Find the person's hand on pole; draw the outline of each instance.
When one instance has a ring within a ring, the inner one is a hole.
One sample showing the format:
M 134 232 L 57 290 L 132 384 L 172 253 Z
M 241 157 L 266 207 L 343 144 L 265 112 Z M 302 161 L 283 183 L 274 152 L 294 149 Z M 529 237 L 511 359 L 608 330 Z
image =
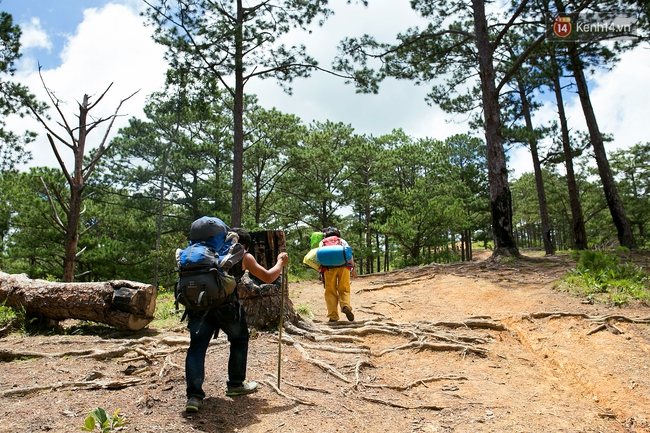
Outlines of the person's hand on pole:
M 281 263 L 281 266 L 285 266 L 288 264 L 289 260 L 288 254 L 285 252 L 283 252 L 278 255 L 277 260 L 278 263 Z

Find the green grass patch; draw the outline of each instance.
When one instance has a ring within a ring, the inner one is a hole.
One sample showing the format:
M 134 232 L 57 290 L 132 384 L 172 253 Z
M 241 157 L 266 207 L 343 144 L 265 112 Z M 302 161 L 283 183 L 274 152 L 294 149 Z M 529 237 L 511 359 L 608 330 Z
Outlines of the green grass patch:
M 555 287 L 556 289 L 566 291 L 575 295 L 586 298 L 590 303 L 603 303 L 611 305 L 623 305 L 635 301 L 646 303 L 650 302 L 650 277 L 641 267 L 629 262 L 621 264 L 619 256 L 612 253 L 608 254 L 598 251 L 573 251 L 572 256 L 578 262 L 576 267 L 568 272 L 565 276 Z
M 28 335 L 32 332 L 30 330 L 32 323 L 37 319 L 29 319 L 26 315 L 24 307 L 18 310 L 6 305 L 6 300 L 0 306 L 0 330 L 3 330 L 2 336 L 17 332 L 23 335 Z
M 306 303 L 308 304 L 302 304 L 295 307 L 298 314 L 303 317 L 312 318 L 314 317 L 310 304 Z
M 184 310 L 184 306 L 179 306 L 180 310 L 176 310 L 175 302 L 173 293 L 169 292 L 159 292 L 156 301 L 156 305 L 154 313 L 154 319 L 150 325 L 152 328 L 170 328 L 178 326 Z
M 0 304 L 0 328 L 3 328 L 17 321 L 19 316 L 17 312 L 13 308 L 6 306 L 6 301 Z

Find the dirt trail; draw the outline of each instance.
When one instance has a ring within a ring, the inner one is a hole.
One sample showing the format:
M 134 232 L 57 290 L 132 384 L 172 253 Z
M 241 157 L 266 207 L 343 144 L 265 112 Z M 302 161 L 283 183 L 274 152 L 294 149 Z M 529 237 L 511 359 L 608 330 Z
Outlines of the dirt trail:
M 289 285 L 294 306 L 309 306 L 314 315 L 300 329 L 284 331 L 281 395 L 275 390 L 278 352 L 277 333 L 258 333 L 250 342 L 248 378 L 261 382 L 261 390 L 252 396 L 233 398 L 223 396 L 228 344 L 221 335 L 209 349 L 205 406 L 198 415 L 185 415 L 183 366 L 187 335 L 182 326 L 174 330 L 151 330 L 128 336 L 65 336 L 9 337 L 0 342 L 0 432 L 79 431 L 87 410 L 100 406 L 111 412 L 118 409 L 132 422 L 126 431 L 137 432 L 519 432 L 650 432 L 650 308 L 641 305 L 619 308 L 588 304 L 550 288 L 573 264 L 565 255 L 546 259 L 528 259 L 510 263 L 476 262 L 422 267 L 354 279 L 351 290 L 356 321 L 327 325 L 321 284 L 312 281 Z M 9 363 L 11 352 L 50 354 Z

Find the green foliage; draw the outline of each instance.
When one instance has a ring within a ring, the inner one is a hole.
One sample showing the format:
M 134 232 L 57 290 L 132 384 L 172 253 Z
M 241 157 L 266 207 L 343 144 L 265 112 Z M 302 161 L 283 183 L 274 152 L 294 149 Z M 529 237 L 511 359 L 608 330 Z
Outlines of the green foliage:
M 431 139 L 412 140 L 401 131 L 395 131 L 385 138 L 391 142 L 384 154 L 380 169 L 382 175 L 379 179 L 379 205 L 384 209 L 383 222 L 379 227 L 379 231 L 388 235 L 400 244 L 400 253 L 407 255 L 404 259 L 397 262 L 397 266 L 423 264 L 439 259 L 445 262 L 453 259 L 438 252 L 454 242 L 450 234 L 476 230 L 486 225 L 487 181 L 485 175 L 484 147 L 481 141 L 465 135 L 459 135 L 448 138 L 445 142 Z
M 138 209 L 137 205 L 127 193 L 113 190 L 95 180 L 87 188 L 90 195 L 84 202 L 85 210 L 81 216 L 78 250 L 83 252 L 78 255 L 76 265 L 77 281 L 104 281 L 118 278 L 150 283 L 154 257 L 155 235 L 155 218 L 148 213 L 149 205 L 146 210 Z M 50 184 L 56 183 L 62 185 L 64 180 L 59 169 L 32 168 L 29 173 L 22 173 L 14 177 L 8 211 L 10 218 L 8 222 L 11 228 L 6 237 L 5 254 L 2 258 L 2 269 L 9 273 L 27 273 L 30 277 L 56 281 L 62 277 L 63 235 L 52 216 L 51 206 L 55 205 L 60 216 L 65 214 L 55 203 L 51 204 L 47 198 L 41 179 Z M 184 239 L 183 233 L 173 232 L 162 236 L 161 248 L 171 256 Z M 174 268 L 168 262 L 174 260 L 168 258 L 165 269 Z
M 180 311 L 176 309 L 175 301 L 173 293 L 165 292 L 159 292 L 156 301 L 156 305 L 154 313 L 154 319 L 151 324 L 152 327 L 157 328 L 165 328 L 177 326 L 182 315 L 183 307 L 179 305 Z
M 626 214 L 634 231 L 638 245 L 642 248 L 650 247 L 650 239 L 646 234 L 650 224 L 650 187 L 650 167 L 647 163 L 650 158 L 650 141 L 644 144 L 639 143 L 628 149 L 621 149 L 613 152 L 610 158 L 612 170 L 617 182 L 617 187 L 625 206 Z
M 0 328 L 5 329 L 7 333 L 12 332 L 18 332 L 23 335 L 29 335 L 34 332 L 34 328 L 33 324 L 38 320 L 35 318 L 28 318 L 24 307 L 17 309 L 7 306 L 5 300 L 0 306 Z
M 351 174 L 346 165 L 346 149 L 356 144 L 362 138 L 353 133 L 352 126 L 330 122 L 314 122 L 300 144 L 288 150 L 289 163 L 291 167 L 283 177 L 277 187 L 279 192 L 284 198 L 277 209 L 280 224 L 288 226 L 299 224 L 319 229 L 332 225 L 340 227 L 341 218 L 339 214 L 348 203 L 348 199 L 343 192 L 348 185 Z
M 566 290 L 577 295 L 586 297 L 590 302 L 601 302 L 616 305 L 622 305 L 634 300 L 645 302 L 650 301 L 650 279 L 645 271 L 640 267 L 630 262 L 621 265 L 619 257 L 615 254 L 605 254 L 599 251 L 583 250 L 585 251 L 574 251 L 571 256 L 578 261 L 576 268 L 568 272 L 557 288 Z
M 6 307 L 6 301 L 0 304 L 0 328 L 13 327 L 15 328 L 20 316 L 18 312 L 12 308 L 7 306 Z
M 20 173 L 12 177 L 13 183 L 9 188 L 10 197 L 8 202 L 9 222 L 11 228 L 5 240 L 5 255 L 2 260 L 3 264 L 3 270 L 8 273 L 26 273 L 32 278 L 46 278 L 47 275 L 62 276 L 63 236 L 60 229 L 52 218 L 52 206 L 56 207 L 58 213 L 63 214 L 62 209 L 55 204 L 51 205 L 44 191 L 43 182 L 50 184 L 65 185 L 65 180 L 60 170 L 45 168 L 31 168 L 28 173 Z
M 304 317 L 312 318 L 315 316 L 314 315 L 309 304 L 301 304 L 296 306 L 296 312 L 300 315 Z
M 21 57 L 20 48 L 21 30 L 19 26 L 14 24 L 12 15 L 5 12 L 0 12 L 0 66 L 0 174 L 15 171 L 19 164 L 28 162 L 32 157 L 26 146 L 35 139 L 36 133 L 25 131 L 21 136 L 6 128 L 6 118 L 11 115 L 16 115 L 22 117 L 29 112 L 27 106 L 32 106 L 34 111 L 42 113 L 44 105 L 36 101 L 34 95 L 30 94 L 27 87 L 7 80 L 7 78 L 13 76 L 15 72 L 15 62 Z
M 248 131 L 245 138 L 244 180 L 251 187 L 247 188 L 244 205 L 249 217 L 245 221 L 256 227 L 264 227 L 278 215 L 283 213 L 285 204 L 282 199 L 284 195 L 277 191 L 283 177 L 295 162 L 286 156 L 297 146 L 300 140 L 304 138 L 308 130 L 297 116 L 282 113 L 274 109 L 266 110 L 259 106 L 251 103 L 246 116 Z
M 98 407 L 92 411 L 88 411 L 90 415 L 85 420 L 84 426 L 80 427 L 82 431 L 90 432 L 94 432 L 97 426 L 99 432 L 104 433 L 115 431 L 118 428 L 123 427 L 129 424 L 125 417 L 120 416 L 119 413 L 120 409 L 117 409 L 112 415 L 108 415 L 104 409 L 100 407 Z
M 300 260 L 300 264 L 295 266 L 290 265 L 289 274 L 289 282 L 307 281 L 317 279 L 318 277 L 318 271 L 315 270 L 307 266 L 302 263 L 302 259 L 304 254 L 297 252 Z

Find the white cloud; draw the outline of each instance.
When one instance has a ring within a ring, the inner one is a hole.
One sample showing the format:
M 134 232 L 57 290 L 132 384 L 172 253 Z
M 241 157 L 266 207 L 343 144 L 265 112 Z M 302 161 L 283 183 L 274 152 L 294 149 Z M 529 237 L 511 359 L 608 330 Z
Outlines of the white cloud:
M 647 124 L 650 117 L 650 87 L 647 83 L 650 79 L 650 52 L 644 47 L 639 47 L 621 55 L 621 60 L 611 71 L 599 70 L 592 76 L 587 76 L 591 102 L 600 131 L 604 134 L 613 134 L 614 142 L 604 144 L 608 153 L 621 148 L 628 148 L 637 143 L 650 141 L 650 129 Z M 572 134 L 578 131 L 587 132 L 584 113 L 574 87 L 563 90 L 563 94 L 568 122 Z M 515 170 L 514 178 L 533 170 L 531 153 L 522 147 L 510 152 L 511 161 L 510 168 Z M 534 121 L 536 125 L 548 125 L 550 121 L 557 120 L 557 108 L 554 101 L 546 103 L 535 115 Z
M 272 80 L 253 80 L 247 87 L 247 92 L 258 95 L 260 105 L 267 107 L 275 107 L 281 111 L 297 115 L 306 123 L 328 120 L 352 125 L 357 133 L 377 136 L 389 133 L 394 129 L 401 128 L 412 137 L 429 137 L 443 139 L 453 134 L 469 131 L 466 124 L 446 123 L 453 117 L 436 107 L 428 106 L 425 101 L 429 86 L 418 87 L 413 82 L 388 79 L 380 84 L 378 95 L 357 93 L 353 84 L 344 84 L 344 79 L 321 72 L 314 72 L 311 78 L 296 80 L 293 84 L 293 96 L 286 95 Z M 407 2 L 397 2 L 393 0 L 377 0 L 369 3 L 367 8 L 359 4 L 342 5 L 336 8 L 336 14 L 328 19 L 322 27 L 314 28 L 311 34 L 296 31 L 284 38 L 283 42 L 289 45 L 300 43 L 307 45 L 307 52 L 318 60 L 321 67 L 330 70 L 331 62 L 337 53 L 337 46 L 344 37 L 359 37 L 365 34 L 376 36 L 379 42 L 394 42 L 397 34 L 415 26 L 423 27 L 427 23 L 412 10 Z
M 45 82 L 66 104 L 64 108 L 68 120 L 73 121 L 77 110 L 76 102 L 86 93 L 96 98 L 113 82 L 112 88 L 93 114 L 104 116 L 112 114 L 120 100 L 141 88 L 139 93 L 125 104 L 120 112 L 124 115 L 113 128 L 113 134 L 132 116 L 141 117 L 145 97 L 153 91 L 161 89 L 167 65 L 163 58 L 164 48 L 154 43 L 150 37 L 152 29 L 144 26 L 139 13 L 143 7 L 141 0 L 116 0 L 123 4 L 108 4 L 99 9 L 86 9 L 83 21 L 74 30 L 64 29 L 70 33 L 64 48 L 59 54 L 62 62 L 57 68 L 42 70 Z M 468 132 L 467 122 L 449 123 L 454 117 L 435 107 L 428 106 L 424 100 L 430 86 L 419 87 L 408 81 L 387 80 L 381 84 L 378 95 L 357 94 L 354 86 L 344 84 L 344 80 L 321 72 L 315 72 L 310 79 L 297 79 L 293 84 L 293 96 L 286 95 L 273 80 L 252 80 L 246 88 L 247 93 L 257 94 L 261 105 L 297 115 L 306 123 L 328 120 L 352 125 L 357 133 L 378 136 L 400 127 L 412 137 L 428 137 L 444 139 L 453 134 Z M 621 56 L 623 60 L 610 72 L 598 72 L 589 83 L 593 105 L 602 132 L 615 134 L 615 141 L 607 148 L 624 147 L 649 140 L 646 124 L 650 114 L 650 88 L 647 84 L 650 76 L 650 51 L 637 49 Z M 410 8 L 409 3 L 390 0 L 371 1 L 368 8 L 355 4 L 336 6 L 336 13 L 321 27 L 315 27 L 312 33 L 294 32 L 283 41 L 288 44 L 305 43 L 309 54 L 314 55 L 324 68 L 329 68 L 339 42 L 345 37 L 357 37 L 363 34 L 379 35 L 381 42 L 393 42 L 396 35 L 410 27 L 427 25 Z M 30 165 L 57 166 L 42 127 L 32 121 L 12 119 L 10 125 L 18 132 L 28 128 L 40 133 L 39 142 L 33 148 L 35 159 Z M 16 78 L 44 100 L 44 94 L 35 62 L 22 62 Z M 585 130 L 583 113 L 573 90 L 565 91 L 566 107 L 571 130 Z M 531 157 L 527 150 L 520 148 L 510 152 L 510 168 L 515 170 L 514 178 L 527 171 L 532 171 Z M 556 118 L 556 105 L 551 101 L 535 114 L 535 125 L 543 125 Z M 38 20 L 33 20 L 29 32 L 33 32 L 32 46 L 45 46 L 49 40 L 43 32 L 38 39 L 40 25 Z M 89 145 L 96 145 L 104 133 L 97 130 Z M 56 113 L 52 113 L 53 120 L 58 120 Z
M 48 50 L 48 51 L 52 49 L 52 43 L 48 35 L 41 27 L 40 19 L 34 16 L 29 23 L 22 24 L 20 25 L 22 32 L 20 40 L 21 44 L 21 49 L 26 50 L 33 48 L 42 48 Z
M 61 107 L 67 121 L 76 126 L 77 104 L 87 93 L 94 102 L 113 82 L 112 87 L 96 108 L 90 111 L 94 118 L 113 115 L 121 100 L 139 90 L 135 96 L 124 103 L 119 113 L 122 117 L 118 118 L 111 131 L 111 138 L 121 126 L 127 125 L 129 117 L 143 117 L 142 109 L 147 95 L 162 88 L 167 65 L 163 58 L 165 48 L 154 43 L 150 36 L 152 29 L 144 26 L 137 10 L 125 5 L 108 4 L 100 9 L 87 9 L 84 14 L 84 20 L 69 38 L 61 54 L 62 63 L 59 67 L 42 71 L 43 81 L 62 102 Z M 33 120 L 12 119 L 11 127 L 18 132 L 27 129 L 40 133 L 37 142 L 31 146 L 34 158 L 29 166 L 58 166 L 46 137 L 44 128 Z M 17 80 L 28 87 L 41 100 L 48 100 L 35 65 L 24 63 L 16 75 Z M 88 148 L 96 147 L 102 141 L 105 128 L 94 130 L 89 137 Z M 52 125 L 61 120 L 59 115 L 51 109 Z M 72 161 L 72 152 L 63 155 L 66 161 Z
M 637 143 L 650 141 L 648 122 L 650 118 L 650 87 L 648 83 L 650 76 L 650 52 L 643 46 L 622 55 L 620 63 L 610 72 L 600 72 L 596 74 L 590 94 L 600 129 L 603 133 L 614 134 L 614 140 L 611 144 L 607 144 L 608 150 L 627 148 Z

